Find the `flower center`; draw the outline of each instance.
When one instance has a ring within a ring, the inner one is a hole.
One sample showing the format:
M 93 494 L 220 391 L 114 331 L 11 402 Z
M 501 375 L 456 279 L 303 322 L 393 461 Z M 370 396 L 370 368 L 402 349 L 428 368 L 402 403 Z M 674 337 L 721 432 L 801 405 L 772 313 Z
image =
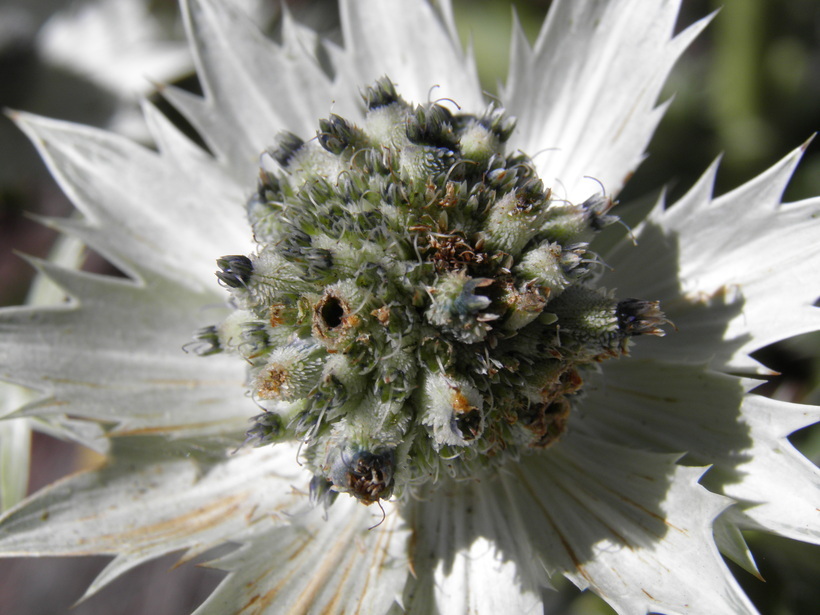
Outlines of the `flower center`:
M 609 198 L 597 195 L 578 205 L 555 197 L 542 183 L 527 155 L 504 153 L 515 123 L 492 105 L 481 115 L 455 114 L 435 103 L 411 107 L 385 77 L 364 93 L 367 115 L 361 127 L 336 115 L 320 122 L 316 140 L 304 142 L 293 134 L 280 135 L 278 147 L 269 151 L 248 210 L 258 250 L 252 255 L 219 258 L 219 280 L 230 289 L 237 311 L 222 324 L 199 333 L 209 352 L 234 350 L 248 362 L 250 391 L 263 410 L 248 435 L 257 445 L 300 439 L 302 460 L 313 473 L 312 494 L 329 504 L 338 492 L 348 492 L 366 504 L 393 496 L 419 495 L 445 477 L 470 478 L 556 442 L 567 429 L 574 400 L 580 395 L 584 367 L 626 353 L 629 337 L 642 334 L 663 335 L 664 318 L 656 303 L 632 299 L 619 301 L 593 284 L 598 260 L 588 245 L 595 232 L 614 221 Z

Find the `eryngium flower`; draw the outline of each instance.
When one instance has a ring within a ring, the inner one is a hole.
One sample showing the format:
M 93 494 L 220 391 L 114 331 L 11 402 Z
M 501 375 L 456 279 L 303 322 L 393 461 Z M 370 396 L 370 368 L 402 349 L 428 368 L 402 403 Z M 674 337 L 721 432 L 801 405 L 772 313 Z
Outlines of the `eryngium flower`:
M 703 22 L 671 37 L 678 2 L 555 2 L 534 48 L 515 29 L 510 77 L 495 103 L 484 101 L 471 58 L 457 44 L 449 3 L 375 1 L 341 2 L 345 48 L 323 41 L 285 16 L 281 45 L 269 42 L 225 3 L 191 0 L 183 4 L 205 98 L 170 88 L 164 94 L 191 121 L 211 150 L 202 152 L 151 106 L 144 107 L 158 150 L 148 150 L 107 133 L 26 115 L 17 116 L 85 218 L 51 222 L 109 257 L 129 278 L 114 279 L 36 263 L 73 298 L 67 306 L 7 309 L 1 316 L 0 376 L 40 393 L 11 416 L 36 416 L 67 436 L 108 453 L 107 465 L 47 487 L 4 515 L 0 547 L 5 554 L 117 554 L 88 593 L 146 559 L 184 548 L 186 560 L 227 541 L 240 545 L 211 564 L 230 573 L 198 612 L 526 612 L 542 610 L 550 577 L 559 574 L 597 592 L 621 613 L 754 613 L 718 551 L 755 570 L 739 529 L 756 528 L 803 540 L 818 541 L 817 471 L 789 445 L 786 435 L 817 420 L 817 410 L 750 395 L 751 377 L 767 373 L 748 354 L 771 342 L 817 328 L 815 273 L 820 254 L 818 200 L 781 206 L 779 198 L 802 150 L 797 150 L 765 174 L 720 199 L 711 196 L 714 165 L 681 201 L 668 208 L 661 201 L 632 233 L 618 224 L 613 200 L 639 161 L 661 113 L 654 103 L 667 72 Z

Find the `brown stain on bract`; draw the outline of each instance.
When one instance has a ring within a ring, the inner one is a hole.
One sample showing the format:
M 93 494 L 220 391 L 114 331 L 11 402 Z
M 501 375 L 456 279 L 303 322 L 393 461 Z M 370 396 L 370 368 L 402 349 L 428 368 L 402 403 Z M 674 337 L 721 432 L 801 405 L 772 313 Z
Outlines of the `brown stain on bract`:
M 119 531 L 115 534 L 99 536 L 95 541 L 104 541 L 115 539 L 119 543 L 139 543 L 141 539 L 149 538 L 153 542 L 160 540 L 166 540 L 180 536 L 184 537 L 196 534 L 199 530 L 214 526 L 226 518 L 234 516 L 241 508 L 243 503 L 247 498 L 247 494 L 241 493 L 215 501 L 184 514 L 154 524 L 141 527 L 133 530 Z
M 287 389 L 288 381 L 288 375 L 286 370 L 280 366 L 274 364 L 267 367 L 259 376 L 256 381 L 256 393 L 260 399 L 269 400 L 273 400 L 283 398 L 283 389 Z
M 306 583 L 302 592 L 294 605 L 288 611 L 289 615 L 315 613 L 311 609 L 318 595 L 319 589 L 326 580 L 332 576 L 332 571 L 342 562 L 346 551 L 352 542 L 351 534 L 353 529 L 351 523 L 344 534 L 336 539 L 321 560 L 321 564 L 317 569 L 311 570 L 310 580 Z M 261 596 L 254 596 L 239 612 L 246 612 L 251 603 L 258 601 L 262 604 L 254 612 L 261 613 L 265 612 L 284 586 L 291 582 L 291 577 L 298 572 L 305 572 L 295 569 L 279 583 Z M 304 543 L 298 550 L 300 552 L 312 542 L 314 536 L 307 536 Z M 350 574 L 349 568 L 345 573 L 345 579 Z M 298 553 L 293 553 L 288 559 L 296 557 Z M 264 572 L 259 579 L 265 576 Z
M 463 394 L 460 389 L 456 388 L 453 395 L 452 407 L 456 414 L 464 414 L 476 410 L 476 407 L 471 405 L 468 400 Z
M 269 320 L 271 327 L 275 328 L 276 327 L 285 323 L 284 317 L 285 305 L 283 304 L 271 304 L 269 311 Z
M 132 429 L 115 429 L 108 435 L 119 437 L 140 435 L 138 436 L 157 434 L 172 433 L 180 431 L 192 430 L 209 427 L 225 423 L 223 420 L 195 423 L 189 423 L 178 425 L 171 425 L 152 427 L 148 427 Z
M 580 575 L 588 581 L 592 585 L 594 585 L 593 581 L 584 568 L 583 565 L 566 538 L 561 532 L 554 520 L 533 491 L 532 486 L 520 472 L 516 472 L 521 483 L 531 496 L 533 501 L 538 507 L 551 527 L 554 533 L 558 538 L 567 554 Z
M 385 305 L 371 311 L 371 315 L 375 317 L 383 326 L 388 326 L 390 321 L 390 308 L 386 305 Z

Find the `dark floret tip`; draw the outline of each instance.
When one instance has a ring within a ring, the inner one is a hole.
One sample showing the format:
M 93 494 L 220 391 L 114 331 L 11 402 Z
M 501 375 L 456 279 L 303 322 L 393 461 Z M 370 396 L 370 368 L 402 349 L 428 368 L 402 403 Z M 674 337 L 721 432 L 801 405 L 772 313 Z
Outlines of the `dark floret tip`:
M 290 161 L 299 149 L 304 145 L 304 141 L 296 135 L 286 131 L 282 131 L 276 137 L 277 146 L 266 151 L 283 167 L 287 167 Z
M 216 326 L 206 326 L 198 330 L 194 335 L 194 340 L 186 344 L 182 347 L 185 352 L 192 352 L 200 356 L 207 356 L 219 353 L 223 350 L 220 343 L 218 331 Z
M 581 205 L 589 221 L 589 226 L 595 231 L 599 231 L 613 223 L 618 221 L 620 217 L 608 213 L 614 206 L 617 203 L 604 194 L 599 194 L 591 197 L 584 201 Z
M 339 494 L 338 492 L 332 489 L 332 483 L 323 477 L 314 475 L 310 482 L 309 489 L 309 499 L 312 506 L 316 506 L 322 504 L 325 509 L 329 508 L 335 501 Z
M 372 110 L 398 102 L 401 98 L 396 91 L 392 82 L 386 77 L 382 77 L 372 86 L 368 86 L 362 94 L 364 100 L 368 110 Z
M 251 443 L 255 446 L 262 446 L 276 442 L 284 432 L 284 425 L 280 416 L 273 412 L 265 412 L 252 418 L 254 426 L 246 432 L 246 442 Z
M 257 195 L 263 202 L 270 197 L 279 193 L 281 188 L 281 183 L 274 173 L 267 169 L 260 167 L 257 185 Z M 265 155 L 268 155 L 266 151 Z
M 453 117 L 449 110 L 439 105 L 431 105 L 427 106 L 418 106 L 414 114 L 408 119 L 405 131 L 408 139 L 414 143 L 456 150 L 458 146 L 458 140 L 452 129 Z
M 238 288 L 246 286 L 253 272 L 253 265 L 251 261 L 247 256 L 241 255 L 230 255 L 217 259 L 217 264 L 220 270 L 215 273 L 218 279 L 230 288 Z
M 658 301 L 649 301 L 629 298 L 621 301 L 616 306 L 616 314 L 620 331 L 626 336 L 652 335 L 661 337 L 665 335 L 665 331 L 660 327 L 671 323 L 660 309 Z
M 321 146 L 328 151 L 334 154 L 339 154 L 347 148 L 350 144 L 354 134 L 354 129 L 347 120 L 333 113 L 328 119 L 320 120 L 317 135 L 318 140 Z
M 516 117 L 507 116 L 503 109 L 492 107 L 480 117 L 476 119 L 482 126 L 494 134 L 503 143 L 508 141 L 515 129 L 517 121 Z
M 517 189 L 517 195 L 520 200 L 527 204 L 532 204 L 545 201 L 549 198 L 550 191 L 545 189 L 542 181 L 536 177 L 525 181 L 525 182 L 521 187 Z

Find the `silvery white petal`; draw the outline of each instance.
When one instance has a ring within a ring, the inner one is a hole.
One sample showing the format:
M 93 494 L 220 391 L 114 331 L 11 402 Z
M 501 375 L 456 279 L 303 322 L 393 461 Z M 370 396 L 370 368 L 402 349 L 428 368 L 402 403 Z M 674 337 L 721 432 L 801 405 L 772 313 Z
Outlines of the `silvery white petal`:
M 722 554 L 762 581 L 764 580 L 759 571 L 753 556 L 743 536 L 736 523 L 729 518 L 734 509 L 730 508 L 715 520 L 714 529 L 715 543 Z
M 741 503 L 729 516 L 743 529 L 760 529 L 798 540 L 820 544 L 820 473 L 820 469 L 798 452 L 786 437 L 797 429 L 817 422 L 820 418 L 820 407 L 788 403 L 758 396 L 749 396 L 744 403 L 743 417 L 750 427 L 751 446 L 741 452 L 736 468 L 737 480 L 721 481 L 724 493 Z M 708 475 L 706 484 L 711 487 Z
M 766 373 L 748 354 L 772 342 L 820 328 L 820 311 L 813 306 L 818 293 L 815 264 L 820 247 L 816 239 L 820 230 L 820 199 L 780 205 L 780 197 L 805 148 L 798 148 L 762 175 L 724 196 L 713 198 L 712 187 L 717 168 L 714 164 L 693 188 L 677 203 L 665 209 L 660 202 L 647 221 L 636 230 L 637 248 L 626 242 L 601 257 L 614 269 L 604 280 L 626 297 L 636 293 L 661 301 L 667 314 L 682 334 L 666 336 L 663 344 L 636 344 L 632 356 L 680 361 L 708 362 L 715 368 L 753 373 Z
M 587 379 L 587 396 L 579 406 L 579 428 L 600 438 L 628 446 L 672 454 L 686 452 L 691 463 L 700 464 L 712 463 L 731 473 L 743 453 L 752 443 L 749 424 L 744 420 L 742 407 L 746 393 L 744 382 L 735 377 L 708 370 L 705 366 L 638 359 L 625 359 L 605 366 L 599 375 Z
M 424 103 L 431 99 L 450 98 L 471 112 L 482 111 L 484 104 L 473 58 L 462 50 L 454 25 L 449 1 L 443 3 L 443 15 L 437 15 L 434 7 L 425 2 L 401 2 L 397 0 L 342 0 L 340 8 L 345 45 L 345 64 L 339 68 L 341 79 L 350 84 L 368 85 L 386 74 L 398 86 L 398 90 L 407 100 L 417 103 Z
M 23 555 L 72 555 L 117 554 L 86 592 L 85 598 L 140 563 L 174 551 L 185 550 L 184 561 L 227 541 L 248 539 L 265 534 L 275 527 L 290 522 L 289 514 L 299 498 L 290 490 L 290 484 L 306 480 L 301 470 L 293 461 L 296 451 L 288 446 L 240 451 L 217 462 L 201 452 L 192 453 L 187 442 L 178 450 L 161 440 L 120 442 L 113 461 L 99 470 L 87 472 L 54 483 L 7 513 L 2 520 L 4 531 L 0 539 L 0 551 L 6 556 Z
M 350 497 L 339 500 L 323 519 L 321 509 L 295 511 L 291 524 L 255 537 L 235 551 L 209 565 L 230 573 L 206 602 L 196 611 L 195 615 L 220 615 L 226 613 L 348 613 L 377 614 L 386 613 L 399 598 L 408 573 L 407 546 L 410 536 L 394 506 L 388 503 L 385 507 L 386 515 L 382 521 L 380 511 L 362 506 Z
M 28 487 L 31 445 L 31 430 L 28 419 L 19 418 L 8 420 L 0 421 L 0 511 L 5 511 L 23 499 Z M 5 412 L 20 405 L 18 399 L 25 394 L 23 388 L 7 383 L 0 383 L 0 411 Z
M 412 503 L 409 521 L 415 537 L 412 551 L 414 578 L 410 580 L 406 590 L 403 605 L 409 614 L 421 615 L 436 610 L 441 613 L 539 613 L 544 612 L 539 588 L 549 583 L 525 534 L 514 522 L 521 511 L 504 500 L 501 486 L 491 479 L 484 485 L 460 485 L 449 492 L 435 495 L 431 500 Z
M 335 98 L 344 104 L 357 94 L 347 89 L 334 88 L 329 77 L 323 72 L 316 55 L 317 37 L 309 44 L 305 30 L 286 18 L 283 31 L 284 43 L 280 46 L 267 39 L 249 19 L 231 4 L 212 0 L 189 0 L 182 3 L 186 25 L 193 49 L 197 70 L 205 95 L 204 100 L 174 88 L 165 89 L 165 96 L 188 117 L 218 157 L 242 183 L 252 188 L 260 153 L 273 144 L 277 132 L 287 130 L 308 139 L 314 135 L 317 118 L 328 115 Z
M 144 272 L 140 283 L 66 270 L 41 262 L 39 267 L 75 299 L 67 305 L 45 308 L 10 308 L 0 313 L 0 377 L 40 391 L 40 398 L 23 409 L 19 415 L 68 414 L 115 424 L 120 432 L 165 433 L 179 435 L 241 433 L 255 406 L 243 396 L 245 375 L 242 364 L 219 355 L 204 359 L 182 351 L 197 327 L 211 322 L 218 312 L 203 309 L 219 300 L 209 293 L 196 293 Z
M 52 222 L 54 226 L 81 239 L 126 272 L 133 274 L 137 266 L 189 288 L 213 293 L 213 301 L 220 300 L 213 283 L 215 257 L 250 249 L 250 231 L 243 214 L 244 190 L 226 180 L 225 175 L 200 155 L 197 166 L 183 156 L 176 158 L 171 150 L 168 156 L 151 151 L 129 140 L 101 130 L 24 114 L 16 114 L 17 121 L 37 147 L 66 194 L 85 216 L 84 220 L 64 219 Z M 166 143 L 172 139 L 170 125 L 154 121 L 155 132 L 164 134 Z
M 28 489 L 31 451 L 31 431 L 35 421 L 27 418 L 17 418 L 0 422 L 0 511 L 5 511 L 23 499 Z M 107 441 L 100 437 L 101 428 L 90 423 L 81 436 L 73 428 L 75 422 L 60 414 L 47 423 L 43 421 L 36 426 L 56 431 L 59 436 L 91 445 L 92 449 L 105 452 L 107 448 Z M 62 236 L 57 239 L 50 255 L 50 261 L 66 268 L 79 268 L 84 258 L 84 245 L 72 237 Z M 37 391 L 6 382 L 0 382 L 0 419 L 5 417 L 37 398 Z M 27 304 L 44 306 L 61 303 L 64 299 L 64 291 L 44 275 L 36 275 L 27 298 Z
M 508 82 L 501 92 L 501 98 L 507 110 L 518 118 L 518 127 L 510 145 L 532 155 L 541 176 L 563 198 L 579 203 L 603 187 L 607 193 L 617 194 L 644 157 L 644 151 L 663 113 L 663 107 L 654 107 L 660 90 L 675 61 L 709 20 L 701 20 L 673 38 L 672 34 L 680 2 L 676 0 L 650 3 L 639 0 L 560 0 L 554 2 L 534 46 L 530 47 L 519 25 L 515 25 Z
M 712 536 L 712 522 L 731 502 L 711 493 L 696 483 L 703 470 L 675 465 L 675 457 L 644 452 L 577 435 L 570 434 L 546 456 L 532 455 L 510 471 L 515 479 L 502 476 L 509 508 L 519 512 L 506 517 L 517 521 L 546 568 L 562 572 L 581 588 L 592 588 L 620 613 L 662 612 L 667 613 L 756 613 L 721 559 Z
M 76 3 L 51 17 L 38 34 L 37 41 L 38 51 L 46 61 L 84 75 L 102 87 L 134 102 L 137 94 L 148 94 L 156 81 L 168 81 L 178 78 L 191 70 L 192 62 L 186 45 L 181 36 L 176 38 L 171 35 L 172 28 L 162 22 L 144 0 L 99 0 L 95 2 Z
M 728 495 L 750 506 L 743 514 L 754 514 L 758 520 L 747 522 L 752 527 L 768 526 L 770 530 L 803 540 L 816 541 L 820 535 L 820 520 L 810 512 L 820 506 L 817 468 L 792 448 L 786 436 L 820 419 L 820 408 L 778 401 L 747 393 L 750 383 L 697 366 L 644 360 L 608 364 L 601 376 L 590 383 L 588 398 L 580 408 L 583 418 L 581 428 L 603 438 L 630 446 L 670 453 L 685 450 L 688 462 L 713 465 L 704 482 L 710 489 Z

